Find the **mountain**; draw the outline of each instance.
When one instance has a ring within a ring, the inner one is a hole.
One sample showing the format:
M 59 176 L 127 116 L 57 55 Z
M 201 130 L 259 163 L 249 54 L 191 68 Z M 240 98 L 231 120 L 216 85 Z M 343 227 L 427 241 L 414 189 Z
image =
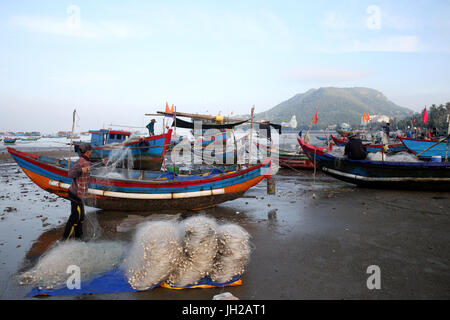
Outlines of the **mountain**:
M 304 93 L 298 94 L 288 100 L 281 103 L 267 111 L 255 115 L 255 120 L 269 120 L 274 123 L 288 122 L 295 114 L 298 123 L 298 127 L 307 127 L 310 123 L 318 107 L 319 107 L 317 127 L 324 128 L 329 125 L 345 122 L 354 125 L 360 125 L 362 116 L 364 112 L 369 112 L 370 116 L 377 115 L 384 115 L 401 119 L 413 114 L 412 110 L 397 105 L 387 99 L 383 93 L 373 89 L 360 87 L 348 88 L 324 87 L 318 89 L 311 89 Z

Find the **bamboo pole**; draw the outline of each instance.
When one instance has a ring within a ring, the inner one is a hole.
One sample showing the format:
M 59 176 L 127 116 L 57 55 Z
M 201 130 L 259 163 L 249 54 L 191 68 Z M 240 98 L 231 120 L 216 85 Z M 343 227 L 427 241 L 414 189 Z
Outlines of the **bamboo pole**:
M 70 169 L 71 159 L 71 154 L 73 142 L 74 127 L 75 123 L 76 109 L 74 109 L 73 114 L 73 119 L 71 135 L 70 144 L 69 154 L 68 165 L 68 169 Z
M 450 135 L 449 135 L 445 138 L 444 138 L 431 146 L 424 150 L 418 154 L 416 156 L 418 157 L 425 152 L 429 150 L 439 144 L 443 142 L 447 139 L 447 140 L 450 139 Z M 448 141 L 447 142 L 448 144 Z
M 173 180 L 175 180 L 176 161 L 176 152 L 173 152 L 173 149 L 172 152 L 173 156 L 174 156 L 172 160 L 173 164 Z M 176 140 L 176 105 L 174 108 L 175 111 L 173 116 L 174 124 L 174 136 Z
M 254 110 L 255 108 L 253 104 L 251 111 L 251 124 L 250 131 L 249 148 L 249 160 L 248 164 L 250 167 L 252 156 L 252 152 L 253 134 L 253 122 Z M 269 129 L 270 131 L 270 126 Z
M 194 119 L 207 120 L 216 120 L 216 116 L 197 114 L 187 113 L 177 112 L 171 113 L 160 111 L 156 111 L 160 115 L 164 115 L 175 116 L 186 117 Z M 249 119 L 238 119 L 226 117 L 224 117 L 224 122 L 227 122 L 232 123 L 244 121 Z M 253 121 L 253 123 L 258 124 L 265 124 L 265 122 L 259 121 Z M 288 126 L 281 126 L 284 128 L 291 128 Z M 146 116 L 152 114 L 145 114 Z

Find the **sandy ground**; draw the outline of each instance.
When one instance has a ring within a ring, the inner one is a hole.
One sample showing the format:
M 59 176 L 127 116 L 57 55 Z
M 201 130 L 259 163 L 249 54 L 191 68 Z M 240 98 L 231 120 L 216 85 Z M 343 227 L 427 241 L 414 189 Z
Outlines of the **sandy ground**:
M 374 190 L 357 188 L 318 173 L 315 180 L 311 171 L 297 172 L 282 169 L 276 177 L 276 195 L 267 195 L 265 182 L 249 190 L 245 197 L 200 212 L 214 217 L 218 220 L 237 223 L 252 235 L 253 253 L 243 277 L 243 286 L 229 288 L 174 290 L 158 288 L 146 292 L 58 297 L 48 297 L 43 299 L 210 299 L 216 294 L 228 291 L 241 299 L 450 299 L 450 251 L 448 245 L 450 238 L 450 192 L 439 193 Z M 18 166 L 8 160 L 2 160 L 0 167 L 0 299 L 23 299 L 32 287 L 19 285 L 18 274 L 36 264 L 39 252 L 44 252 L 49 239 L 59 239 L 70 211 L 69 202 L 41 190 L 28 179 Z M 190 212 L 127 213 L 121 212 L 106 212 L 87 207 L 88 217 L 84 225 L 86 234 L 94 241 L 104 240 L 130 241 L 139 222 L 162 219 L 175 214 L 185 217 L 198 213 Z M 369 290 L 366 283 L 369 276 L 366 269 L 372 265 L 379 266 L 381 273 L 381 289 Z

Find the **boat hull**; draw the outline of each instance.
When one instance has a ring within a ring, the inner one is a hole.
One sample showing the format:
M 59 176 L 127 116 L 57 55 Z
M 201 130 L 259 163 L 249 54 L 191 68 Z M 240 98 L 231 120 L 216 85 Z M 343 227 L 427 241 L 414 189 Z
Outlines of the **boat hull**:
M 259 165 L 240 171 L 191 180 L 187 178 L 162 178 L 157 181 L 150 181 L 115 179 L 108 179 L 103 177 L 91 176 L 88 191 L 88 195 L 85 200 L 86 205 L 105 210 L 136 211 L 156 211 L 168 209 L 195 210 L 214 206 L 223 202 L 235 199 L 241 196 L 250 188 L 254 186 L 270 175 L 271 161 L 265 161 Z M 68 199 L 68 192 L 72 179 L 68 178 L 67 169 L 40 162 L 39 156 L 21 152 L 8 147 L 8 151 L 24 172 L 34 183 L 46 191 Z
M 441 156 L 444 160 L 448 155 L 448 151 L 447 147 L 448 139 L 436 145 L 435 144 L 439 141 L 434 141 L 418 139 L 404 138 L 400 138 L 404 146 L 412 153 L 416 155 L 420 154 L 419 158 L 428 160 L 435 156 Z M 431 148 L 424 152 L 422 152 L 429 148 Z
M 104 158 L 110 158 L 114 156 L 114 152 L 130 152 L 123 157 L 123 167 L 129 167 L 128 157 L 132 156 L 132 168 L 140 170 L 151 170 L 153 171 L 160 170 L 171 138 L 172 130 L 170 130 L 166 133 L 161 135 L 146 137 L 134 142 L 125 143 L 119 146 L 112 146 L 108 145 L 100 146 L 94 146 L 91 155 L 91 160 L 95 162 L 99 161 Z
M 322 151 L 320 148 L 316 148 L 303 142 L 300 138 L 299 141 L 304 151 L 312 161 L 315 159 L 317 167 L 327 174 L 340 180 L 364 187 L 377 188 L 425 190 L 446 191 L 450 191 L 450 163 L 424 162 L 389 162 L 377 161 L 357 160 L 335 157 Z
M 405 151 L 407 150 L 404 145 L 402 143 L 398 144 L 394 144 L 388 145 L 388 151 L 386 152 L 392 152 L 390 153 Z M 381 152 L 383 146 L 382 144 L 378 145 L 372 144 L 364 144 L 368 153 L 372 153 Z M 341 147 L 345 146 L 348 141 L 349 140 L 340 139 L 336 137 L 332 136 L 333 141 L 337 146 Z

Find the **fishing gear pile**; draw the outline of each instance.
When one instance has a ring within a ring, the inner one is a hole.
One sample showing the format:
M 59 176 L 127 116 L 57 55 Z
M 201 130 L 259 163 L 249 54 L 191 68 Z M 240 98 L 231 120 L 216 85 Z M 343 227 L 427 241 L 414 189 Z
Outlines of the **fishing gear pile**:
M 210 277 L 213 281 L 222 283 L 230 281 L 235 275 L 241 274 L 244 272 L 244 268 L 248 261 L 251 251 L 249 243 L 250 236 L 246 230 L 239 226 L 234 224 L 221 225 L 217 230 L 218 245 L 218 253 L 215 260 L 214 267 L 210 273 Z
M 218 241 L 216 231 L 217 225 L 214 219 L 201 216 L 196 217 L 191 217 L 183 221 L 180 227 L 180 231 L 184 236 L 182 241 L 183 253 L 180 257 L 175 271 L 169 278 L 168 283 L 174 286 L 181 287 L 189 285 L 195 285 L 200 280 L 207 276 L 213 267 L 214 259 L 217 254 L 218 248 Z
M 251 236 L 244 229 L 234 224 L 218 225 L 214 219 L 202 216 L 193 216 L 179 223 L 175 221 L 144 223 L 139 230 L 124 266 L 129 283 L 134 289 L 144 290 L 155 286 L 160 283 L 164 282 L 173 287 L 181 288 L 196 285 L 207 277 L 217 283 L 224 283 L 243 273 L 245 266 L 248 262 L 251 251 L 249 240 Z
M 20 284 L 31 284 L 42 288 L 51 289 L 65 284 L 70 275 L 67 272 L 69 266 L 73 265 L 80 267 L 80 275 L 82 279 L 87 279 L 91 278 L 95 275 L 108 271 L 120 264 L 122 255 L 125 245 L 121 242 L 94 242 L 71 241 L 60 243 L 41 257 L 36 266 L 30 270 L 22 274 Z
M 141 290 L 146 290 L 158 284 L 163 280 L 167 278 L 179 261 L 182 249 L 177 225 L 171 222 L 161 221 L 156 222 L 149 222 L 142 225 L 138 230 L 128 256 L 125 258 L 123 266 L 127 278 L 129 283 L 134 289 Z

